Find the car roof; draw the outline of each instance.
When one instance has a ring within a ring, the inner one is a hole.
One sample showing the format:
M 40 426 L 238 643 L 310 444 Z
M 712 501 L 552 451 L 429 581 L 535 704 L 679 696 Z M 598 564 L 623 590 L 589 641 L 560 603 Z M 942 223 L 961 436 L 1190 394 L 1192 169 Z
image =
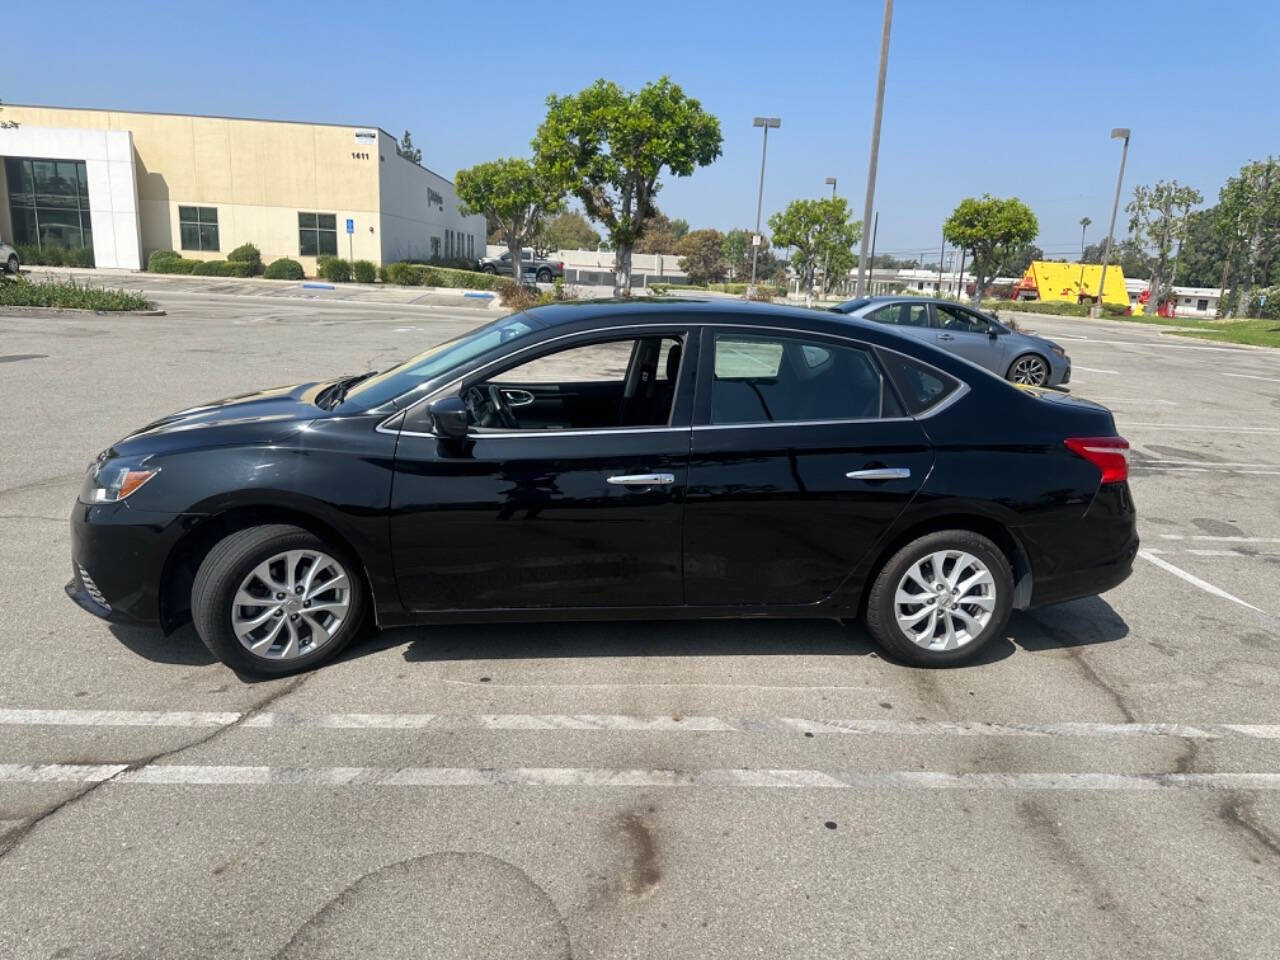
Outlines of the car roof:
M 644 297 L 569 301 L 530 308 L 524 312 L 541 325 L 549 327 L 606 317 L 615 325 L 644 325 L 668 319 L 674 316 L 689 318 L 692 323 L 700 316 L 733 316 L 735 321 L 747 325 L 768 325 L 784 319 L 794 322 L 823 324 L 833 319 L 828 311 L 725 298 L 671 297 Z

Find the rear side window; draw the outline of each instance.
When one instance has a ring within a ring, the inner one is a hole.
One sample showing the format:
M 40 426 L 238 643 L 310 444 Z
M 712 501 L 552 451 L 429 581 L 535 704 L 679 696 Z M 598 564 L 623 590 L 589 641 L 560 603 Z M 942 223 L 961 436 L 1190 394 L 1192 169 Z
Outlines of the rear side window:
M 909 302 L 887 305 L 869 313 L 866 317 L 875 322 L 888 325 L 919 327 L 929 327 L 928 310 L 928 304 Z
M 915 416 L 925 413 L 961 388 L 961 382 L 936 369 L 917 362 L 900 354 L 885 350 L 879 354 L 909 414 Z
M 867 349 L 799 339 L 743 334 L 716 334 L 714 342 L 714 363 L 711 390 L 711 423 L 719 425 L 836 420 L 856 420 L 901 416 L 901 411 L 874 358 Z

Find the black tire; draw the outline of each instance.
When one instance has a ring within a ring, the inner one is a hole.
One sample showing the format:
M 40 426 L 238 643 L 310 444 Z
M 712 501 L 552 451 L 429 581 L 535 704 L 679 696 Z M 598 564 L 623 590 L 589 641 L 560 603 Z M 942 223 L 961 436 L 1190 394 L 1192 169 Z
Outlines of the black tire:
M 1006 375 L 1006 379 L 1015 383 L 1021 382 L 1033 386 L 1042 386 L 1047 383 L 1051 375 L 1051 364 L 1042 356 L 1034 352 L 1021 354 L 1011 363 Z M 1033 382 L 1027 380 L 1021 381 L 1017 380 L 1019 365 L 1032 362 L 1036 364 L 1041 372 L 1040 380 Z
M 537 272 L 537 278 L 538 282 L 549 283 L 552 281 L 552 274 L 550 270 L 546 269 L 542 269 Z
M 346 551 L 301 528 L 289 525 L 262 525 L 232 533 L 215 545 L 202 562 L 194 580 L 191 599 L 192 620 L 198 635 L 214 656 L 236 671 L 262 677 L 282 676 L 307 670 L 334 658 L 359 631 L 363 616 L 364 592 L 360 569 Z M 242 581 L 259 564 L 278 553 L 296 549 L 323 551 L 344 567 L 350 586 L 350 600 L 346 616 L 331 639 L 311 652 L 286 660 L 269 659 L 254 653 L 241 644 L 232 627 L 232 600 Z
M 15 275 L 19 273 L 20 266 L 18 257 L 14 254 L 12 254 L 8 257 L 6 268 L 8 273 Z
M 497 272 L 495 267 L 491 264 L 486 264 L 481 267 L 481 272 L 492 275 Z
M 1011 565 L 1002 550 L 986 537 L 969 530 L 956 529 L 933 532 L 916 539 L 895 552 L 878 572 L 868 596 L 866 616 L 868 628 L 880 646 L 898 660 L 923 667 L 945 667 L 958 665 L 971 659 L 994 638 L 1003 633 L 1011 611 L 1014 588 Z M 898 585 L 911 567 L 933 553 L 945 550 L 963 550 L 983 563 L 992 576 L 995 602 L 991 618 L 978 635 L 962 645 L 950 650 L 934 650 L 915 644 L 898 622 L 895 610 L 895 596 Z

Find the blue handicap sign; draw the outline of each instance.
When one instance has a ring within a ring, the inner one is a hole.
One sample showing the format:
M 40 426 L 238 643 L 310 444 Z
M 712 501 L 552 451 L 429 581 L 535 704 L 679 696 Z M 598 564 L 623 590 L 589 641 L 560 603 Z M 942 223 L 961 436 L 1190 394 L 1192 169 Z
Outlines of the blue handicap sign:
M 346 221 L 346 234 L 354 234 L 354 220 L 349 217 Z

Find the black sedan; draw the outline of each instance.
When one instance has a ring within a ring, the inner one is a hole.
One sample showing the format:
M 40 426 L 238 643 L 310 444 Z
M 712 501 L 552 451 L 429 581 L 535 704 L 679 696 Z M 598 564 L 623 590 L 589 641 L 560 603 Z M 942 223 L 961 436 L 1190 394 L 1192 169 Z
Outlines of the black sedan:
M 189 616 L 209 650 L 238 671 L 275 675 L 306 669 L 336 656 L 369 617 L 379 626 L 446 622 L 762 616 L 865 619 L 878 642 L 900 660 L 939 667 L 967 660 L 1004 629 L 1010 611 L 1095 594 L 1127 577 L 1139 544 L 1127 476 L 1127 448 L 1107 409 L 1084 400 L 1019 388 L 942 351 L 876 324 L 810 311 L 740 302 L 663 301 L 559 304 L 512 314 L 380 373 L 273 389 L 187 409 L 150 424 L 102 452 L 91 465 L 73 513 L 71 599 L 101 618 L 176 628 Z

